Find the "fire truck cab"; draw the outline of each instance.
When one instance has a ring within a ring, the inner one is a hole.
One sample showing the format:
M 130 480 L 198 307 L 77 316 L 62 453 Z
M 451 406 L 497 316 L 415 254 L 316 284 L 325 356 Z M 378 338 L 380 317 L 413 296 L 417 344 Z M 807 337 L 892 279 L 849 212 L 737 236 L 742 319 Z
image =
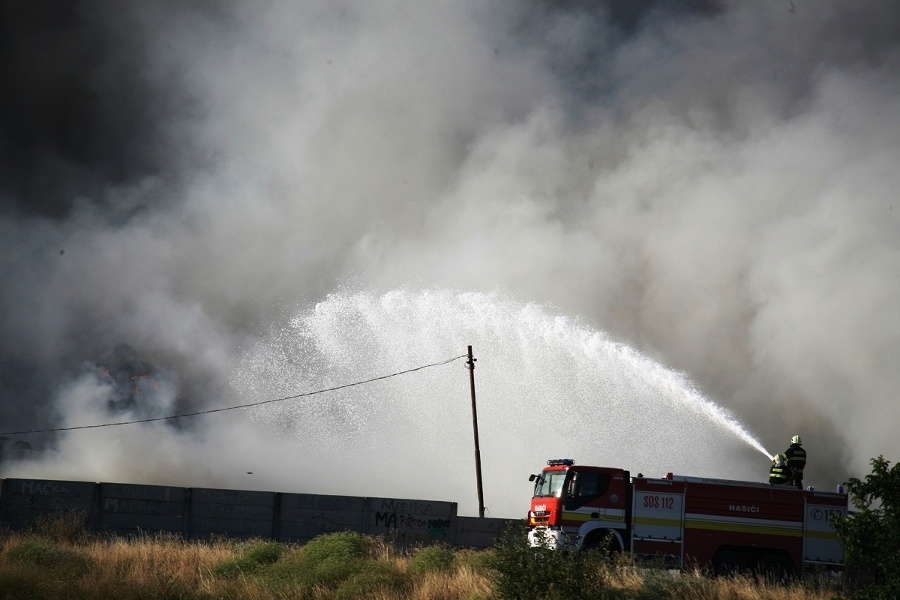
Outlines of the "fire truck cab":
M 737 572 L 753 570 L 783 574 L 801 574 L 813 568 L 836 569 L 843 565 L 843 551 L 832 525 L 833 518 L 847 514 L 848 496 L 842 492 L 822 492 L 762 483 L 667 475 L 663 478 L 630 477 L 629 472 L 621 469 L 575 465 L 572 459 L 551 459 L 541 473 L 530 477 L 535 486 L 527 521 L 531 546 L 543 545 L 564 550 L 604 548 L 610 551 L 629 551 L 637 559 L 661 561 L 673 568 L 692 566 L 709 567 L 718 572 Z
M 604 544 L 610 550 L 621 551 L 629 548 L 627 536 L 632 497 L 628 471 L 620 469 L 575 465 L 572 459 L 551 459 L 541 474 L 531 475 L 530 481 L 536 482 L 528 518 L 529 542 L 534 546 L 543 544 L 563 550 L 573 550 L 597 548 Z

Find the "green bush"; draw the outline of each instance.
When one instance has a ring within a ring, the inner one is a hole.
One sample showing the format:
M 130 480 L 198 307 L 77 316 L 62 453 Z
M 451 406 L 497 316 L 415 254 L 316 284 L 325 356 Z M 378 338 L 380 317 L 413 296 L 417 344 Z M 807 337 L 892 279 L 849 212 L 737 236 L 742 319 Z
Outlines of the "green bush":
M 395 597 L 404 595 L 411 585 L 404 574 L 389 564 L 382 562 L 370 561 L 364 568 L 352 575 L 340 584 L 336 592 L 336 597 L 340 600 L 353 600 L 359 598 L 368 598 L 378 594 L 384 596 Z
M 310 590 L 317 587 L 335 589 L 356 574 L 366 569 L 369 563 L 368 554 L 372 542 L 360 534 L 349 532 L 341 532 L 317 537 L 295 552 L 264 569 L 259 575 L 262 581 L 271 587 L 281 589 L 298 586 Z
M 90 562 L 88 558 L 72 550 L 59 546 L 48 540 L 40 538 L 33 538 L 24 540 L 7 551 L 7 555 L 10 560 L 26 564 L 34 565 L 51 572 L 58 577 L 73 578 L 83 575 L 90 570 Z
M 308 542 L 302 549 L 302 555 L 304 559 L 313 562 L 331 559 L 357 560 L 366 557 L 371 546 L 371 541 L 360 534 L 350 531 L 321 535 Z
M 872 472 L 863 479 L 851 478 L 847 483 L 848 492 L 856 511 L 835 520 L 835 529 L 845 549 L 847 564 L 851 573 L 871 573 L 874 581 L 858 594 L 859 598 L 875 599 L 900 597 L 900 462 L 890 467 L 890 462 L 880 456 L 871 460 Z
M 471 550 L 469 549 L 457 551 L 456 556 L 456 562 L 459 567 L 467 567 L 476 573 L 492 577 L 494 573 L 494 565 L 496 560 L 495 551 L 491 548 L 480 550 Z
M 368 566 L 366 559 L 362 558 L 347 560 L 335 556 L 331 556 L 318 561 L 304 560 L 302 564 L 301 577 L 300 581 L 307 588 L 321 587 L 334 588 L 355 574 L 361 572 Z
M 610 597 L 608 556 L 602 551 L 563 552 L 545 547 L 532 548 L 528 543 L 524 524 L 509 528 L 500 535 L 496 544 L 492 567 L 497 572 L 496 583 L 497 596 L 502 599 L 515 600 L 598 600 Z
M 248 559 L 260 564 L 269 564 L 277 562 L 287 550 L 286 546 L 280 543 L 269 541 L 259 541 L 251 544 L 246 550 L 244 556 Z
M 447 573 L 452 572 L 455 566 L 455 556 L 453 551 L 449 548 L 438 546 L 428 546 L 419 549 L 411 558 L 409 564 L 409 571 L 415 574 L 422 574 L 432 572 L 440 572 Z
M 226 578 L 235 578 L 239 576 L 258 572 L 263 566 L 272 564 L 278 561 L 287 549 L 283 544 L 267 541 L 256 541 L 246 547 L 241 556 L 221 563 L 213 568 L 212 573 L 216 576 Z

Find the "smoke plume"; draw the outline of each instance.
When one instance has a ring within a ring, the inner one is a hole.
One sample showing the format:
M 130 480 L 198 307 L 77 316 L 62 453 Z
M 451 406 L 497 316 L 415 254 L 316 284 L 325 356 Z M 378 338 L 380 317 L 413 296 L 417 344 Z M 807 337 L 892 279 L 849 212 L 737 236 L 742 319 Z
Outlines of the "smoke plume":
M 900 33 L 900 6 L 890 0 L 850 3 L 834 0 L 567 2 L 528 1 L 427 3 L 404 0 L 307 2 L 1 1 L 0 6 L 0 421 L 3 475 L 372 495 L 348 483 L 356 474 L 328 470 L 327 451 L 354 456 L 342 469 L 372 471 L 366 413 L 319 403 L 281 424 L 241 412 L 89 430 L 18 433 L 210 410 L 367 378 L 463 354 L 466 340 L 446 357 L 408 331 L 401 362 L 342 365 L 323 355 L 313 332 L 299 335 L 296 379 L 268 378 L 257 360 L 290 350 L 278 333 L 343 294 L 438 290 L 491 294 L 573 320 L 683 375 L 702 395 L 724 408 L 774 453 L 799 432 L 810 455 L 807 482 L 824 488 L 866 472 L 872 456 L 900 460 L 896 428 L 900 382 Z M 765 477 L 769 464 L 755 451 L 748 457 L 693 456 L 689 475 Z M 669 464 L 638 458 L 649 435 L 658 453 L 695 451 L 666 427 L 621 442 L 634 470 L 673 470 Z M 334 439 L 325 433 L 360 436 L 358 443 L 323 450 L 318 465 L 301 460 L 297 449 Z M 571 447 L 564 427 L 551 423 L 536 450 L 549 459 Z M 541 464 L 523 465 L 495 448 L 490 469 L 524 480 Z M 375 493 L 433 497 L 424 475 L 420 489 L 407 477 Z M 529 491 L 509 488 L 493 516 L 517 516 Z M 417 433 L 408 413 L 403 430 L 391 431 L 386 415 L 376 419 L 386 446 Z M 470 478 L 471 451 L 462 445 L 455 470 L 435 477 L 464 482 Z M 480 378 L 504 348 L 477 348 Z M 564 406 L 575 390 L 561 385 L 547 406 Z M 457 371 L 461 410 L 469 410 L 465 375 Z M 379 405 L 377 390 L 359 394 L 360 407 Z M 389 470 L 403 472 L 402 452 Z

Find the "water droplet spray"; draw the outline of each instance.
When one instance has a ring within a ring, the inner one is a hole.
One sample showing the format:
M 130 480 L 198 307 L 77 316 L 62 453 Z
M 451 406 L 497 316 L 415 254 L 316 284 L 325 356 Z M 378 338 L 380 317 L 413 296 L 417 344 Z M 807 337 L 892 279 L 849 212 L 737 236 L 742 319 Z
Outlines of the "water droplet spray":
M 249 402 L 359 381 L 460 355 L 472 344 L 478 361 L 478 411 L 487 516 L 520 517 L 531 491 L 527 475 L 539 469 L 549 457 L 574 457 L 579 463 L 619 467 L 658 477 L 669 471 L 685 475 L 766 481 L 769 465 L 747 455 L 749 449 L 771 456 L 757 439 L 726 409 L 703 396 L 683 374 L 668 369 L 632 348 L 570 318 L 550 314 L 543 306 L 510 300 L 497 294 L 399 290 L 380 295 L 370 293 L 334 294 L 310 310 L 305 310 L 249 352 L 233 384 Z M 252 417 L 279 435 L 295 438 L 298 450 L 293 466 L 303 491 L 458 501 L 460 515 L 477 515 L 468 375 L 461 361 L 356 387 L 258 408 Z

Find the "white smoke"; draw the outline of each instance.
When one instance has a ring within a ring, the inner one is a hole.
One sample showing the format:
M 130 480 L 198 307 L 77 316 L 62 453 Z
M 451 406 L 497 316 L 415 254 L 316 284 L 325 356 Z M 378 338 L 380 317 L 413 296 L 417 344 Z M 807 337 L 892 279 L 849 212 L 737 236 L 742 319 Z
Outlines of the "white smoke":
M 98 23 L 115 52 L 84 76 L 95 98 L 128 97 L 105 114 L 103 133 L 77 161 L 34 150 L 35 177 L 19 187 L 4 181 L 0 217 L 1 347 L 5 432 L 123 420 L 136 412 L 155 416 L 229 406 L 268 396 L 269 389 L 231 387 L 257 349 L 278 343 L 278 331 L 335 292 L 445 289 L 496 293 L 575 320 L 687 376 L 701 394 L 724 407 L 772 452 L 800 433 L 810 454 L 807 481 L 825 487 L 866 472 L 870 457 L 900 458 L 894 423 L 900 387 L 900 219 L 894 193 L 900 183 L 900 14 L 892 2 L 801 2 L 644 3 L 625 16 L 609 3 L 394 2 L 135 4 L 120 12 L 74 3 L 84 22 Z M 40 449 L 30 461 L 4 461 L 3 475 L 177 484 L 372 494 L 343 481 L 364 480 L 349 460 L 340 474 L 294 483 L 300 444 L 239 410 L 199 419 L 20 437 Z M 151 364 L 163 391 L 111 402 L 117 392 L 94 376 L 96 364 L 131 373 L 137 369 L 123 355 Z M 124 157 L 126 178 L 91 163 L 107 139 L 125 139 L 134 130 L 143 161 Z M 384 374 L 376 362 L 332 371 L 327 359 L 299 351 L 311 383 Z M 378 391 L 359 390 L 360 413 L 342 416 L 364 435 L 363 407 L 379 403 Z M 451 482 L 467 482 L 472 455 L 461 449 Z M 37 210 L 47 179 L 64 210 Z M 350 448 L 383 456 L 411 433 L 386 433 L 383 449 Z M 490 377 L 491 354 L 511 350 L 479 347 L 479 377 Z M 751 477 L 750 458 L 739 453 L 723 470 Z M 274 394 L 307 389 L 299 379 L 295 387 L 273 376 Z M 445 357 L 411 352 L 403 355 L 412 364 Z M 138 76 L 148 98 L 123 92 Z M 655 463 L 615 465 L 644 470 L 673 470 Z M 677 466 L 692 449 L 679 437 Z M 562 405 L 573 392 L 562 386 L 552 401 Z M 117 61 L 136 61 L 123 80 Z M 334 343 L 365 346 L 366 339 L 335 339 Z M 754 452 L 761 478 L 769 465 Z M 553 429 L 564 454 L 566 433 Z M 137 105 L 143 118 L 124 119 Z

